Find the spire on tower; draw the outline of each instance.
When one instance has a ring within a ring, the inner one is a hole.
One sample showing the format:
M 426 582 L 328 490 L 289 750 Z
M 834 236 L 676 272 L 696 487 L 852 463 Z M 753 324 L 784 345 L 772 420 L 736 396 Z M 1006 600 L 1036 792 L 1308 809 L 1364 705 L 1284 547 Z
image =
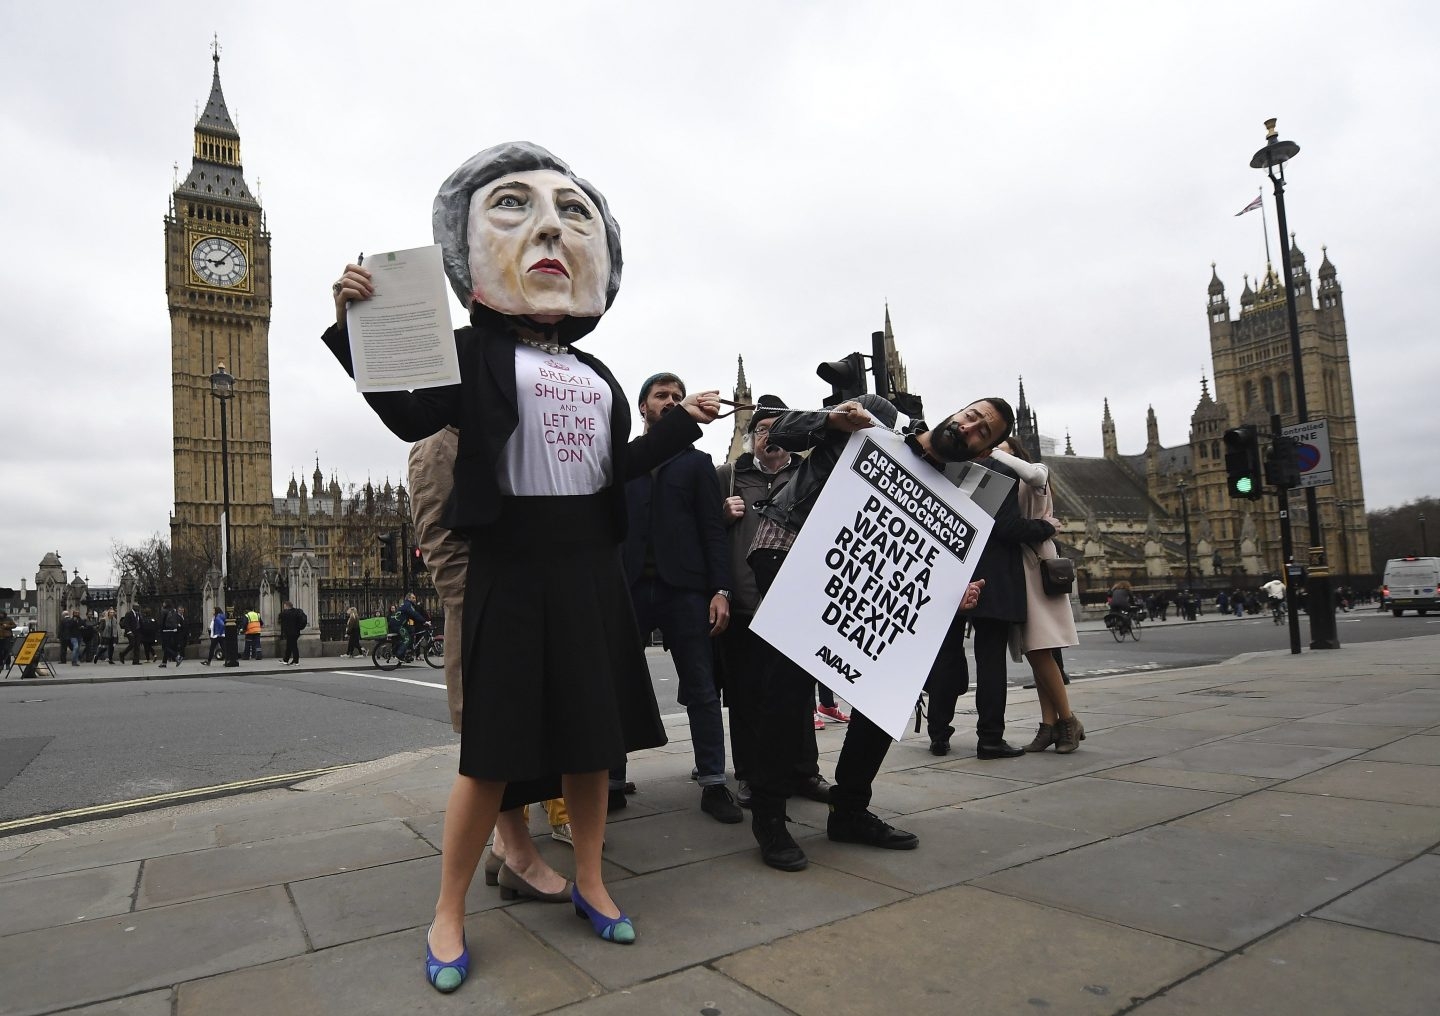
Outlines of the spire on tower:
M 176 190 L 176 195 L 185 194 L 258 209 L 259 205 L 244 181 L 239 134 L 225 101 L 219 75 L 220 49 L 217 38 L 212 44 L 212 88 L 203 109 L 198 112 L 194 128 L 194 147 L 191 171 Z

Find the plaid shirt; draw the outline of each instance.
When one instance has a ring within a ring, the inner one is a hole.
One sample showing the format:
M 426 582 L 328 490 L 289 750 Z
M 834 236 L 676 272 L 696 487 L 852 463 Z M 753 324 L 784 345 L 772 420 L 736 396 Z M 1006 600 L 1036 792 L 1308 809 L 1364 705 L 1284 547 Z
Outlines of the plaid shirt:
M 797 533 L 784 527 L 772 519 L 765 517 L 761 521 L 746 556 L 758 550 L 775 550 L 788 551 L 796 540 Z

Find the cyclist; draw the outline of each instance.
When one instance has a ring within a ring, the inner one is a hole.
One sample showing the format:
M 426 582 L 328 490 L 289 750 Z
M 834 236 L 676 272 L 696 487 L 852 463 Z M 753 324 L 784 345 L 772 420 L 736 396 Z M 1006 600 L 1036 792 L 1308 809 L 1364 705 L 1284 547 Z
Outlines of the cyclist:
M 429 627 L 430 621 L 428 614 L 418 605 L 417 595 L 411 590 L 400 603 L 397 615 L 400 621 L 401 646 L 399 651 L 403 660 L 409 658 L 412 652 L 415 636 L 422 630 Z
M 1134 602 L 1130 584 L 1126 581 L 1122 580 L 1112 587 L 1107 603 L 1109 608 L 1104 620 L 1106 627 L 1111 628 L 1120 622 L 1122 616 L 1128 620 L 1131 607 Z
M 1286 590 L 1284 583 L 1277 579 L 1273 579 L 1261 585 L 1261 590 L 1265 593 L 1273 617 L 1277 620 L 1284 615 Z

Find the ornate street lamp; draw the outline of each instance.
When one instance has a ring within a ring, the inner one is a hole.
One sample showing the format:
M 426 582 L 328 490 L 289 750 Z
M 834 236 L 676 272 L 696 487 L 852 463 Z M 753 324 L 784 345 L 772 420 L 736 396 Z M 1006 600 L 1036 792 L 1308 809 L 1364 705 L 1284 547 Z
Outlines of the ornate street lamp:
M 1188 516 L 1188 501 L 1186 495 L 1186 482 L 1182 477 L 1177 484 L 1181 504 L 1184 534 L 1186 566 L 1185 573 L 1185 580 L 1187 592 L 1192 588 L 1191 545 L 1191 535 Z
M 221 518 L 221 544 L 222 600 L 228 599 L 228 568 L 231 547 L 230 520 L 230 491 L 228 457 L 228 428 L 227 409 L 228 401 L 233 397 L 235 379 L 226 369 L 223 362 L 217 365 L 217 370 L 210 375 L 211 395 L 219 401 L 222 469 L 223 508 Z
M 1348 547 L 1348 530 L 1347 511 L 1351 504 L 1343 499 L 1337 499 L 1335 503 L 1337 511 L 1337 518 L 1340 530 L 1340 540 L 1344 565 L 1344 584 L 1348 586 L 1353 585 L 1353 581 L 1350 570 L 1350 561 Z
M 1273 183 L 1280 238 L 1280 244 L 1298 423 L 1309 422 L 1290 247 L 1286 241 L 1289 235 L 1284 199 L 1284 164 L 1301 150 L 1295 142 L 1279 140 L 1275 117 L 1265 121 L 1267 143 L 1251 158 L 1250 167 L 1265 170 Z M 1310 543 L 1306 605 L 1311 627 L 1311 649 L 1336 649 L 1340 647 L 1333 600 L 1314 487 L 1305 487 Z M 1288 491 L 1280 491 L 1282 510 L 1288 505 Z

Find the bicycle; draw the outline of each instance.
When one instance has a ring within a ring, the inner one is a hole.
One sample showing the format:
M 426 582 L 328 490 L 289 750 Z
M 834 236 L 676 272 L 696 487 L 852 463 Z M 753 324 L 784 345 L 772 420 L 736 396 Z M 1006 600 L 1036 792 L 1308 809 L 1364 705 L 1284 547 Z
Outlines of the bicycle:
M 418 658 L 434 669 L 442 669 L 444 665 L 444 635 L 435 633 L 427 628 L 418 633 L 412 641 L 409 652 L 404 654 L 400 652 L 401 635 L 397 632 L 390 633 L 376 642 L 371 654 L 372 663 L 379 669 L 387 671 L 397 669 L 402 663 L 413 662 Z
M 1278 626 L 1285 622 L 1286 612 L 1285 602 L 1277 598 L 1271 598 L 1271 610 L 1273 623 Z
M 1105 623 L 1116 642 L 1123 642 L 1127 635 L 1134 641 L 1140 641 L 1140 620 L 1138 614 L 1133 609 L 1121 609 L 1106 615 Z

